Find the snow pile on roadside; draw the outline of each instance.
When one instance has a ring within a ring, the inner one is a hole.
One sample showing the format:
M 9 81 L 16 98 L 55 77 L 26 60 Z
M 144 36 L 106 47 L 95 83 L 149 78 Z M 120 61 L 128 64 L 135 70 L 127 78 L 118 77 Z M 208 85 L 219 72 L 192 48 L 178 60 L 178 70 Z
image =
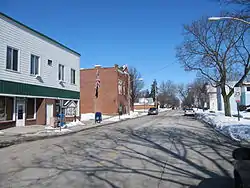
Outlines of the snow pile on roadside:
M 84 114 L 81 114 L 81 121 L 95 120 L 94 119 L 94 115 L 95 117 L 94 113 L 88 113 Z
M 75 126 L 79 126 L 86 125 L 77 119 L 75 122 L 71 122 L 66 124 L 66 126 L 67 128 Z
M 53 131 L 57 133 L 62 132 L 71 132 L 73 130 L 67 129 L 64 128 L 64 129 L 59 130 L 61 129 L 57 130 Z
M 246 140 L 250 140 L 250 126 L 248 125 L 233 125 L 229 127 L 229 131 L 230 135 L 233 139 L 237 141 Z
M 45 132 L 49 133 L 53 132 L 62 132 L 71 131 L 70 129 L 66 129 L 68 128 L 76 126 L 81 126 L 85 125 L 85 124 L 78 120 L 74 121 L 76 122 L 72 122 L 68 123 L 61 127 L 61 131 L 60 131 L 60 127 L 45 126 L 45 128 L 44 126 Z M 44 132 L 43 130 L 42 132 Z
M 36 135 L 49 134 L 47 133 L 52 134 L 57 133 L 68 132 L 72 131 L 72 130 L 65 128 L 61 128 L 61 131 L 59 127 L 55 128 L 50 126 L 46 126 L 45 129 L 46 130 L 36 132 L 34 135 Z
M 243 117 L 243 118 L 250 119 L 250 112 L 247 112 L 243 111 L 245 112 L 240 112 L 240 115 L 244 116 Z
M 93 113 L 84 113 L 86 114 L 81 114 L 81 121 L 85 121 L 94 120 L 95 118 L 95 114 Z M 102 119 L 106 119 L 112 117 L 107 115 L 102 115 Z
M 108 118 L 107 121 L 118 121 L 122 120 L 135 118 L 141 116 L 148 114 L 146 112 L 144 113 L 135 112 L 131 111 L 130 114 L 126 114 L 119 116 L 121 117 L 117 116 L 110 118 Z
M 163 112 L 168 111 L 173 109 L 170 108 L 159 108 L 158 110 L 159 112 Z
M 221 112 L 213 113 L 203 112 L 205 113 L 196 113 L 197 118 L 207 123 L 213 127 L 218 131 L 219 131 L 224 134 L 224 135 L 229 136 L 233 139 L 237 141 L 246 140 L 250 140 L 250 122 L 249 120 L 241 119 L 239 122 L 237 117 L 227 117 L 222 113 Z

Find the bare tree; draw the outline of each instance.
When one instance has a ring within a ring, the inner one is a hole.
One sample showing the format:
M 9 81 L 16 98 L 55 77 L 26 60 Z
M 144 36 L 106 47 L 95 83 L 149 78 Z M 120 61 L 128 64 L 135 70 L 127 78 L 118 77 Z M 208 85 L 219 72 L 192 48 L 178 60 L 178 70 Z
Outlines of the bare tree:
M 133 106 L 136 101 L 137 100 L 144 85 L 144 83 L 141 79 L 141 75 L 138 70 L 134 67 L 130 67 L 129 70 L 130 80 L 131 94 L 130 92 L 131 98 L 131 105 L 133 110 Z
M 179 99 L 177 97 L 177 88 L 175 84 L 170 80 L 166 81 L 162 81 L 159 88 L 159 94 L 158 99 L 159 97 L 159 103 L 160 101 L 161 105 L 165 105 L 166 104 L 170 106 L 179 106 Z
M 250 70 L 250 55 L 246 38 L 246 33 L 249 26 L 243 25 L 242 23 L 228 20 L 215 22 L 208 22 L 207 16 L 200 20 L 196 21 L 189 25 L 184 25 L 184 30 L 185 30 L 183 43 L 177 49 L 177 57 L 179 61 L 184 67 L 186 71 L 197 71 L 207 78 L 213 86 L 219 86 L 223 97 L 225 113 L 226 116 L 231 116 L 230 99 L 234 91 L 233 87 L 240 86 L 247 76 Z M 237 81 L 232 85 L 227 84 L 232 80 Z
M 208 106 L 209 101 L 208 100 L 207 88 L 206 87 L 208 84 L 207 80 L 204 77 L 200 76 L 202 77 L 198 77 L 193 81 L 194 82 L 189 85 L 191 92 L 194 97 L 194 101 L 196 106 L 200 108 L 204 108 L 206 102 Z
M 248 19 L 250 18 L 250 1 L 248 0 L 217 0 L 220 2 L 224 4 L 234 4 L 239 6 L 236 12 L 231 13 L 237 16 L 239 16 L 243 18 Z
M 138 98 L 145 98 L 143 97 L 147 98 L 150 98 L 151 97 L 150 93 L 148 89 L 146 89 L 141 91 L 140 91 L 138 95 Z
M 194 96 L 191 89 L 191 85 L 189 84 L 180 84 L 177 86 L 177 90 L 179 94 L 179 96 L 181 99 L 182 103 L 182 107 L 190 107 L 194 105 Z

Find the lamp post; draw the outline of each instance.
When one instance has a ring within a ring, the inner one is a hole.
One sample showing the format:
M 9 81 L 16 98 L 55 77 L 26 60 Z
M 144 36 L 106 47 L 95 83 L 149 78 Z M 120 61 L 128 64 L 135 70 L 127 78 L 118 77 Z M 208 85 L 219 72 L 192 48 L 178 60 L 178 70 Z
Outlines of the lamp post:
M 236 17 L 209 17 L 208 19 L 209 21 L 213 21 L 228 20 L 234 20 L 242 22 L 246 24 L 249 24 L 250 26 L 250 22 L 247 21 Z

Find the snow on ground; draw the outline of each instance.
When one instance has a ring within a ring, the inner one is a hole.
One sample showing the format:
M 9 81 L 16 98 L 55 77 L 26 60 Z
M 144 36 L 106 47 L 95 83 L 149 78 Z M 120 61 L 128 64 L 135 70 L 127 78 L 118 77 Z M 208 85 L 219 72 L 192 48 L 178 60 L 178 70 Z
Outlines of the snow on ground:
M 107 119 L 107 121 L 118 121 L 122 120 L 135 118 L 141 116 L 148 114 L 146 113 L 148 112 L 144 112 L 138 113 L 140 112 L 135 112 L 131 111 L 130 114 L 126 114 L 122 115 L 119 117 L 120 116 L 115 116 Z
M 159 108 L 158 110 L 159 112 L 163 112 L 168 111 L 173 109 L 170 108 Z
M 243 117 L 243 118 L 248 119 L 250 119 L 250 112 L 247 112 L 243 111 L 245 112 L 240 112 L 240 115 L 244 116 Z
M 127 119 L 135 118 L 140 116 L 145 115 L 149 112 L 148 111 L 147 109 L 145 109 L 140 110 L 135 110 L 130 112 L 130 114 L 123 114 L 123 115 L 119 117 L 120 116 L 114 116 L 102 115 L 102 117 L 103 121 L 107 120 L 108 121 L 117 121 Z M 94 120 L 95 114 L 93 113 L 87 113 L 85 114 L 81 114 L 81 121 L 85 121 Z M 170 108 L 159 108 L 159 112 L 162 112 L 167 111 L 172 109 Z
M 84 113 L 86 114 L 81 114 L 81 121 L 85 121 L 94 120 L 95 118 L 95 114 L 93 113 Z M 111 117 L 112 116 L 102 115 L 103 120 Z
M 5 133 L 1 131 L 0 130 L 0 135 L 3 135 Z
M 221 112 L 212 113 L 206 112 L 198 112 L 200 113 L 196 113 L 196 114 L 198 118 L 214 127 L 216 130 L 222 133 L 227 136 L 229 136 L 233 139 L 237 141 L 246 140 L 250 140 L 250 120 L 248 120 L 241 118 L 239 122 L 237 117 L 227 117 Z
M 69 132 L 73 130 L 67 129 L 63 128 L 65 129 L 57 130 L 53 131 L 57 133 L 60 132 Z
M 163 112 L 168 111 L 173 109 L 171 108 L 159 108 L 158 110 L 159 112 Z M 148 109 L 144 109 L 146 110 L 142 109 L 140 110 L 134 110 L 134 112 L 148 112 Z
M 51 133 L 56 132 L 54 133 L 60 132 L 64 132 L 73 131 L 69 129 L 69 128 L 77 126 L 81 126 L 85 125 L 85 124 L 78 120 L 75 121 L 77 122 L 70 122 L 66 124 L 62 127 L 61 126 L 61 130 L 60 131 L 60 127 L 56 127 L 56 128 L 49 126 L 45 126 L 45 129 L 44 127 L 46 133 Z M 38 135 L 40 133 L 43 133 L 45 131 L 40 131 L 39 133 L 38 131 Z
M 77 119 L 76 122 L 71 122 L 66 124 L 66 126 L 67 128 L 75 126 L 84 125 L 86 125 Z

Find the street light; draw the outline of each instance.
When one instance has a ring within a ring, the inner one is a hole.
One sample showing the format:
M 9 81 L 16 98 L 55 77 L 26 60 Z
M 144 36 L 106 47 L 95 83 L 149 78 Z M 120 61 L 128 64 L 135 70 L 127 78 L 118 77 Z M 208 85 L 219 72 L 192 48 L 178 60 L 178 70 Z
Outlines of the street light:
M 241 21 L 242 22 L 250 25 L 250 22 L 247 21 L 239 18 L 233 17 L 209 17 L 208 20 L 211 21 L 217 21 L 230 19 L 228 20 L 234 20 Z

